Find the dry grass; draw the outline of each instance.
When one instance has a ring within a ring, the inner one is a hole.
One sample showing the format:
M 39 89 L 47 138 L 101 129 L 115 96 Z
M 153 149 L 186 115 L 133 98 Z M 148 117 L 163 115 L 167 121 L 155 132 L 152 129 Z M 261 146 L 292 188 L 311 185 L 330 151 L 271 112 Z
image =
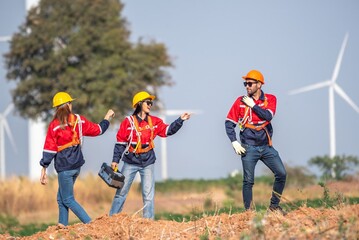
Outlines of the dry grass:
M 21 224 L 32 223 L 56 223 L 58 214 L 56 198 L 58 185 L 56 176 L 49 178 L 49 184 L 44 186 L 37 182 L 30 181 L 26 178 L 20 177 L 14 177 L 0 183 L 0 212 L 7 215 L 16 216 Z M 228 199 L 224 189 L 215 188 L 203 193 L 173 193 L 169 194 L 165 193 L 156 193 L 155 201 L 156 205 L 156 212 L 188 213 L 194 209 L 201 211 L 206 201 L 212 202 L 214 207 L 221 208 Z M 77 200 L 86 210 L 92 218 L 107 214 L 110 208 L 115 189 L 109 187 L 96 175 L 87 175 L 79 178 L 75 185 L 75 196 Z M 323 197 L 323 189 L 318 185 L 314 185 L 305 188 L 287 187 L 284 193 L 283 203 L 290 201 L 310 199 Z M 359 197 L 359 181 L 351 182 L 338 182 L 328 183 L 327 187 L 333 195 L 339 192 L 346 197 Z M 142 206 L 142 202 L 141 193 L 137 192 L 138 187 L 138 183 L 134 183 L 131 189 L 124 207 L 124 213 L 132 214 L 138 211 Z M 255 184 L 253 189 L 254 203 L 266 205 L 269 201 L 271 194 L 271 186 L 260 184 Z M 235 206 L 242 206 L 242 200 L 241 193 L 239 190 L 234 199 Z M 70 221 L 79 221 L 76 217 L 71 214 Z

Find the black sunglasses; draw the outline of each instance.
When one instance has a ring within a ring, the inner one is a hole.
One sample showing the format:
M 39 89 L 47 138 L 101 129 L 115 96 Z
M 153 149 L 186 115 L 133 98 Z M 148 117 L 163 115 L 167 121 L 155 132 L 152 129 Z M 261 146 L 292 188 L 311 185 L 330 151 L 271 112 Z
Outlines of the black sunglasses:
M 243 82 L 244 86 L 246 87 L 247 86 L 252 87 L 253 84 L 257 84 L 257 82 Z
M 145 100 L 147 101 L 143 101 L 148 105 L 152 105 L 151 106 L 153 105 L 153 101 L 149 100 Z

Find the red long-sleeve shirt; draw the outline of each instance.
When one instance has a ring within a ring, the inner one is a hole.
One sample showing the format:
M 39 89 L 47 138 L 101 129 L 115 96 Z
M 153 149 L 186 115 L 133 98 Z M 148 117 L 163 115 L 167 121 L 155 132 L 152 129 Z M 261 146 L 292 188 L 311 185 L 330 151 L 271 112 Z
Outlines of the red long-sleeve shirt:
M 275 96 L 270 94 L 265 94 L 261 90 L 261 95 L 258 100 L 254 100 L 255 104 L 254 108 L 247 110 L 249 111 L 248 118 L 248 123 L 255 125 L 260 125 L 266 122 L 270 122 L 274 116 L 276 112 L 277 101 Z M 247 106 L 241 101 L 243 96 L 241 96 L 236 99 L 228 113 L 225 123 L 226 131 L 227 135 L 232 142 L 237 140 L 236 135 L 235 128 L 238 123 L 243 120 Z M 264 145 L 268 144 L 268 138 L 264 129 L 259 131 L 249 128 L 245 128 L 240 133 L 240 139 L 243 144 L 258 146 Z M 268 124 L 266 127 L 271 138 L 273 133 L 272 125 Z

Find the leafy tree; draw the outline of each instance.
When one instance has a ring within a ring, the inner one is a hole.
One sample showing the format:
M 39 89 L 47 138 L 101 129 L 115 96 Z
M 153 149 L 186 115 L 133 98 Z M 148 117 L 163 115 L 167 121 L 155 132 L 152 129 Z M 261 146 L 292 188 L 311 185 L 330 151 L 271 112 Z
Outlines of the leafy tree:
M 27 118 L 49 120 L 52 115 L 52 98 L 57 91 L 67 91 L 76 99 L 75 110 L 81 112 L 86 112 L 86 116 L 93 120 L 100 120 L 108 108 L 113 108 L 120 118 L 131 110 L 131 103 L 133 94 L 140 90 L 150 89 L 152 94 L 157 94 L 158 88 L 173 83 L 165 69 L 172 66 L 171 60 L 167 53 L 166 45 L 152 41 L 145 42 L 138 40 L 135 44 L 129 41 L 130 33 L 126 19 L 120 16 L 123 6 L 119 0 L 41 0 L 38 6 L 29 11 L 26 21 L 12 37 L 10 51 L 5 55 L 8 79 L 17 83 L 12 92 L 13 101 L 20 115 Z
M 336 180 L 340 180 L 344 178 L 348 172 L 354 168 L 355 166 L 359 165 L 359 161 L 358 157 L 354 156 L 335 156 L 334 158 L 330 158 L 330 157 L 326 155 L 323 157 L 318 156 L 310 159 L 309 162 L 310 165 L 315 165 L 320 168 L 323 172 L 322 178 L 327 179 L 332 178 L 332 170 L 333 172 Z

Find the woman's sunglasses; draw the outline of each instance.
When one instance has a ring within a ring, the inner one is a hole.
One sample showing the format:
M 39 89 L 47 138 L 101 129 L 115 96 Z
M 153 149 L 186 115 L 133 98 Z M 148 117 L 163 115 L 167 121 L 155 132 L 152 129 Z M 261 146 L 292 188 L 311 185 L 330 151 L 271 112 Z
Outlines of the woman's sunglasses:
M 153 105 L 153 101 L 149 100 L 145 100 L 147 101 L 143 101 L 149 106 L 151 105 L 152 106 Z

